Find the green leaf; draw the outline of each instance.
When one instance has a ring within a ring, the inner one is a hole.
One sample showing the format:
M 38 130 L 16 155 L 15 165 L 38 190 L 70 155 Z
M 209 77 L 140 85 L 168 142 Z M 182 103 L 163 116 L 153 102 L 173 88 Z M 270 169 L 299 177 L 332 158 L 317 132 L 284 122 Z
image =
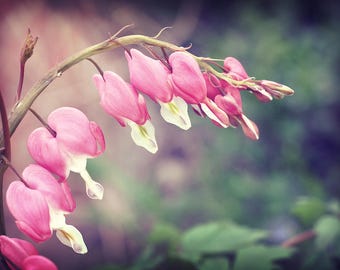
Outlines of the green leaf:
M 157 265 L 154 267 L 150 269 L 155 270 L 168 270 L 172 269 L 181 270 L 198 270 L 196 266 L 191 262 L 187 260 L 177 257 L 169 257 L 162 261 Z
M 220 270 L 218 269 L 228 270 L 229 268 L 229 264 L 227 260 L 228 259 L 222 258 L 216 258 L 214 259 L 208 259 L 204 260 L 204 262 L 200 265 L 199 266 L 199 270 Z
M 294 249 L 274 246 L 254 245 L 255 246 L 250 246 L 239 250 L 237 254 L 233 270 L 243 270 L 247 269 L 256 270 L 271 270 L 275 268 L 274 260 L 290 257 Z
M 213 222 L 194 227 L 183 234 L 181 244 L 183 256 L 197 261 L 202 254 L 211 253 L 215 253 L 235 251 L 266 237 L 267 233 L 262 230 L 253 229 L 238 225 L 231 222 Z
M 302 197 L 297 200 L 291 211 L 304 225 L 311 225 L 324 213 L 326 209 L 326 205 L 324 202 L 317 198 L 313 197 Z
M 316 246 L 319 249 L 323 249 L 330 245 L 340 233 L 340 223 L 339 219 L 334 216 L 326 215 L 325 215 L 318 220 L 314 227 L 314 229 L 317 235 L 315 240 Z

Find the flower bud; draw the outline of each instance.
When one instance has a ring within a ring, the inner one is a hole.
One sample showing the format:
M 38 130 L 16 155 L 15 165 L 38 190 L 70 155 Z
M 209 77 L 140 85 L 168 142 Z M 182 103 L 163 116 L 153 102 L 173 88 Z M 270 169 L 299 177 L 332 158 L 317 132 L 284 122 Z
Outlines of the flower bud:
M 227 57 L 226 59 L 225 57 L 224 64 L 225 72 L 233 78 L 233 79 L 238 80 L 243 80 L 248 78 L 249 77 L 243 66 L 240 62 L 240 61 L 233 57 Z
M 279 83 L 267 80 L 261 80 L 259 84 L 269 93 L 275 98 L 277 99 L 281 99 L 285 96 L 293 95 L 294 94 L 294 90 L 287 86 Z
M 28 31 L 25 41 L 25 42 L 23 46 L 21 51 L 21 55 L 20 62 L 23 63 L 24 63 L 32 56 L 34 48 L 37 42 L 38 38 L 38 37 L 33 38 L 33 37 L 31 34 L 31 32 L 29 28 Z

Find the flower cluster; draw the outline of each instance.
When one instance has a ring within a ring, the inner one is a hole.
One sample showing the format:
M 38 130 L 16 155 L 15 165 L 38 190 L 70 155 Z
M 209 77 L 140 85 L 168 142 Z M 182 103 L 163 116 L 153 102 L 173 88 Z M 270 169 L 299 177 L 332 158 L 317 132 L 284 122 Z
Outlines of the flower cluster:
M 248 90 L 262 101 L 268 101 L 274 98 L 281 98 L 285 95 L 293 95 L 293 90 L 286 86 L 266 80 L 258 81 L 248 76 L 243 66 L 236 58 L 228 57 L 224 60 L 224 64 L 220 73 L 212 69 L 202 70 L 198 61 L 206 65 L 210 59 L 199 59 L 185 51 L 176 51 L 163 58 L 157 57 L 153 58 L 145 55 L 137 49 L 131 49 L 125 53 L 128 63 L 130 78 L 130 83 L 126 82 L 117 74 L 111 71 L 106 71 L 101 74 L 94 75 L 93 79 L 101 98 L 100 102 L 105 111 L 116 119 L 121 126 L 129 125 L 131 129 L 131 136 L 136 144 L 143 147 L 152 153 L 156 152 L 158 148 L 155 136 L 155 130 L 151 122 L 143 94 L 149 96 L 152 100 L 160 105 L 160 113 L 164 120 L 185 130 L 191 128 L 191 123 L 188 113 L 188 104 L 201 116 L 210 118 L 214 124 L 220 127 L 241 127 L 245 135 L 251 139 L 257 140 L 259 136 L 259 131 L 255 123 L 244 115 L 240 91 Z
M 93 199 L 103 199 L 103 186 L 92 179 L 86 169 L 87 158 L 98 157 L 105 149 L 105 142 L 103 134 L 100 128 L 95 122 L 89 121 L 82 112 L 74 108 L 62 107 L 52 112 L 48 118 L 48 129 L 44 127 L 37 128 L 30 134 L 27 144 L 29 152 L 36 163 L 28 165 L 23 172 L 21 181 L 15 181 L 10 184 L 6 194 L 7 203 L 10 211 L 16 220 L 17 228 L 37 242 L 41 242 L 50 239 L 54 230 L 59 240 L 64 244 L 72 247 L 75 252 L 82 254 L 88 252 L 81 233 L 73 226 L 65 223 L 65 215 L 72 213 L 76 206 L 67 181 L 70 171 L 79 173 L 85 182 L 87 195 Z
M 121 126 L 129 125 L 131 129 L 131 137 L 135 143 L 153 153 L 157 152 L 158 148 L 155 135 L 155 131 L 143 94 L 160 105 L 160 114 L 166 122 L 173 124 L 184 130 L 188 130 L 191 126 L 188 110 L 189 105 L 200 117 L 208 117 L 218 127 L 241 127 L 246 136 L 254 140 L 259 139 L 259 131 L 255 123 L 244 114 L 241 93 L 245 90 L 250 91 L 261 101 L 265 102 L 293 94 L 293 90 L 286 86 L 267 80 L 256 80 L 248 75 L 241 63 L 233 57 L 226 57 L 222 67 L 213 59 L 196 57 L 183 49 L 172 52 L 169 56 L 162 50 L 164 56 L 160 57 L 152 51 L 152 58 L 135 49 L 125 51 L 131 82 L 127 82 L 117 74 L 111 71 L 102 72 L 93 76 L 94 83 L 99 92 L 101 105 L 107 113 L 116 119 Z M 62 107 L 51 112 L 44 126 L 36 129 L 30 134 L 27 143 L 28 150 L 35 163 L 24 168 L 21 179 L 11 183 L 6 194 L 7 205 L 15 220 L 18 228 L 36 242 L 43 242 L 50 238 L 55 230 L 58 239 L 78 253 L 83 254 L 88 251 L 82 236 L 77 228 L 66 223 L 65 216 L 75 211 L 76 205 L 67 180 L 70 172 L 79 173 L 85 183 L 87 196 L 93 199 L 103 199 L 104 187 L 92 179 L 86 169 L 87 159 L 97 157 L 105 151 L 105 139 L 101 129 L 94 121 L 89 121 L 85 114 L 77 109 L 69 107 Z M 38 254 L 34 247 L 26 241 L 0 236 L 0 252 L 10 267 L 14 269 L 56 269 L 54 264 Z M 219 73 L 212 65 L 221 68 Z

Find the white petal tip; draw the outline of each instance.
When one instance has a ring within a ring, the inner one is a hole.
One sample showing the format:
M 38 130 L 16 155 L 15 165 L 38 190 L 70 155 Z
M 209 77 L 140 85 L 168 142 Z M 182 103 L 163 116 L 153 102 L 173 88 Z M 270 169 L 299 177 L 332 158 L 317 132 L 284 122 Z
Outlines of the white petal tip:
M 91 199 L 101 200 L 103 199 L 104 189 L 102 185 L 97 182 L 93 181 L 92 183 L 87 185 L 86 190 L 87 196 Z
M 188 108 L 187 104 L 182 98 L 178 97 L 174 97 L 171 102 L 167 103 L 161 103 L 160 101 L 161 108 L 160 113 L 164 120 L 169 123 L 173 124 L 184 130 L 188 130 L 191 126 L 191 122 L 188 113 Z
M 144 148 L 150 152 L 154 154 L 158 151 L 158 146 L 155 137 L 155 131 L 153 126 L 150 121 L 145 121 L 147 122 L 143 125 L 138 125 L 131 121 L 126 122 L 130 125 L 131 129 L 131 136 L 136 145 L 140 146 Z

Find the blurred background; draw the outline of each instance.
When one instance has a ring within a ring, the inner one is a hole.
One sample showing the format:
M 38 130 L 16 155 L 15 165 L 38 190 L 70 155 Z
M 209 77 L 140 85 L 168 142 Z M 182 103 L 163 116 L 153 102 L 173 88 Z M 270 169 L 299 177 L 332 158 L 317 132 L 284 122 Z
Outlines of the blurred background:
M 85 188 L 78 175 L 72 174 L 69 181 L 77 203 L 77 210 L 67 218 L 67 222 L 76 226 L 82 232 L 90 253 L 78 256 L 54 238 L 36 247 L 50 258 L 62 269 L 102 269 L 106 265 L 128 265 L 134 262 L 153 241 L 168 240 L 197 224 L 218 220 L 230 220 L 246 226 L 268 230 L 270 234 L 268 241 L 277 244 L 298 233 L 311 228 L 319 216 L 330 209 L 339 209 L 340 181 L 340 140 L 339 73 L 340 67 L 339 2 L 329 0 L 319 1 L 179 1 L 112 1 L 106 0 L 94 1 L 14 1 L 0 0 L 0 58 L 2 62 L 0 73 L 0 88 L 4 95 L 9 112 L 13 106 L 19 71 L 19 54 L 29 26 L 33 35 L 40 37 L 33 56 L 27 63 L 23 94 L 53 66 L 72 53 L 105 39 L 125 25 L 133 23 L 134 27 L 126 30 L 123 34 L 139 33 L 153 36 L 164 26 L 173 26 L 162 34 L 162 39 L 184 46 L 192 44 L 191 52 L 197 55 L 221 58 L 232 55 L 240 60 L 250 76 L 286 84 L 295 90 L 294 96 L 264 104 L 248 93 L 243 93 L 243 107 L 246 115 L 256 123 L 260 130 L 260 140 L 255 142 L 245 137 L 240 129 L 220 129 L 191 112 L 193 127 L 188 131 L 183 131 L 162 121 L 158 106 L 147 99 L 159 146 L 158 154 L 153 155 L 133 144 L 128 128 L 122 128 L 102 111 L 92 77 L 96 70 L 87 62 L 82 62 L 63 74 L 34 103 L 33 107 L 45 119 L 52 110 L 61 106 L 73 106 L 85 112 L 89 118 L 101 125 L 106 135 L 107 151 L 99 158 L 88 161 L 88 169 L 93 178 L 101 182 L 106 189 L 103 201 L 90 201 L 84 192 Z M 28 113 L 12 138 L 13 164 L 20 173 L 32 161 L 26 149 L 26 139 L 29 133 L 41 124 Z M 128 71 L 122 48 L 92 58 L 105 70 L 113 70 L 128 80 Z M 7 211 L 7 229 L 9 235 L 26 239 L 17 229 L 13 219 Z M 14 173 L 7 171 L 5 186 L 15 179 Z

